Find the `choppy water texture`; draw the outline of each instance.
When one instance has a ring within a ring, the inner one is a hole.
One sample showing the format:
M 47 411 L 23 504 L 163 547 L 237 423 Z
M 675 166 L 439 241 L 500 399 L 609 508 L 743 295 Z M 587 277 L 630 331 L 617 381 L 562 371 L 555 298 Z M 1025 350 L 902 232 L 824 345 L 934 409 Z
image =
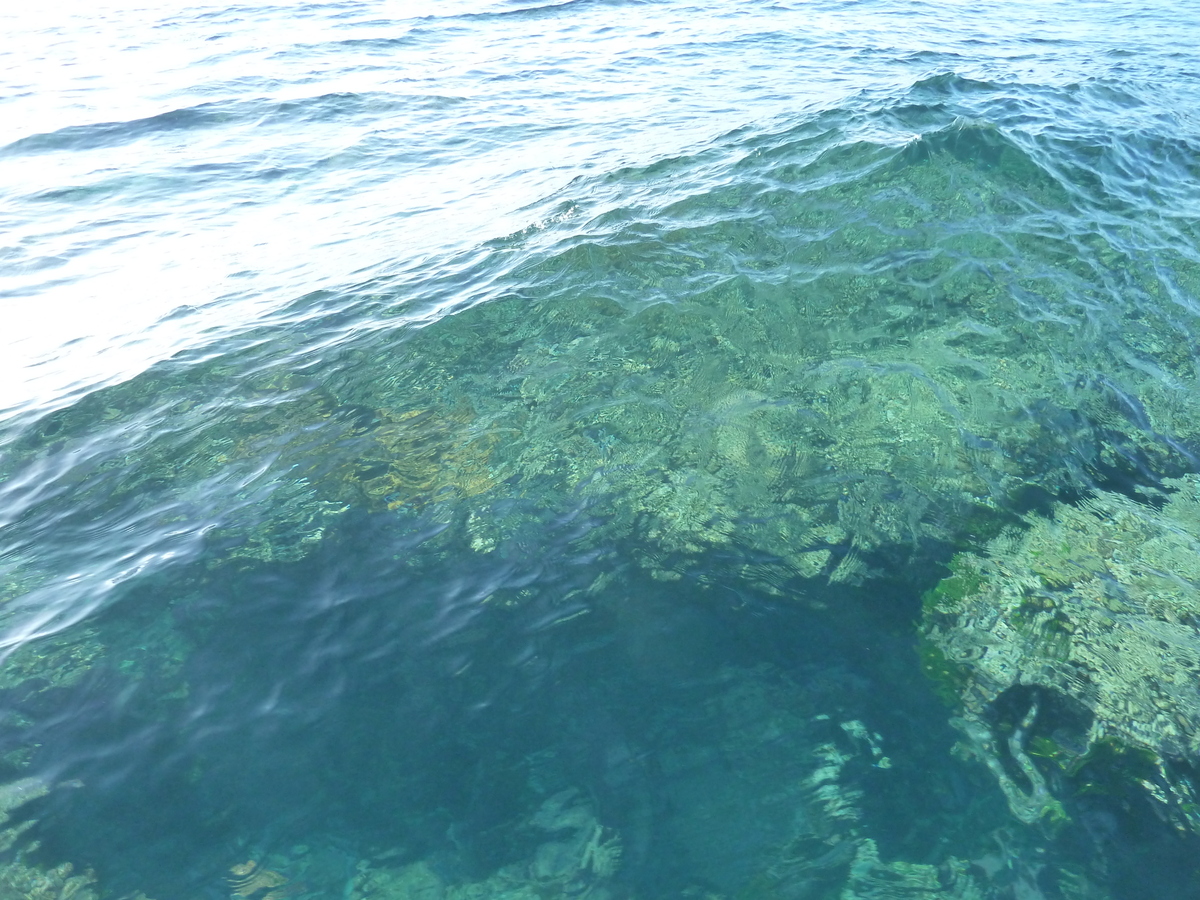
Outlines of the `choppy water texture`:
M 1200 68 L 1198 7 L 1180 3 L 530 3 L 463 2 L 34 7 L 0 18 L 0 289 L 5 299 L 0 372 L 0 896 L 396 900 L 718 898 L 729 900 L 1129 900 L 1200 895 Z

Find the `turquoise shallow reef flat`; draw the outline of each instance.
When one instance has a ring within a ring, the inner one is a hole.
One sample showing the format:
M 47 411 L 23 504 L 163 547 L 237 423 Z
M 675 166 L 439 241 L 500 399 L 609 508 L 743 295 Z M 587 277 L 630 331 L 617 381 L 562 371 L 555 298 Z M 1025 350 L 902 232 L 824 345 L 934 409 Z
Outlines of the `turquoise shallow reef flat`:
M 0 900 L 1144 900 L 1200 897 L 1200 50 L 1200 9 L 1181 3 L 618 2 L 94 3 L 0 12 L 0 293 Z

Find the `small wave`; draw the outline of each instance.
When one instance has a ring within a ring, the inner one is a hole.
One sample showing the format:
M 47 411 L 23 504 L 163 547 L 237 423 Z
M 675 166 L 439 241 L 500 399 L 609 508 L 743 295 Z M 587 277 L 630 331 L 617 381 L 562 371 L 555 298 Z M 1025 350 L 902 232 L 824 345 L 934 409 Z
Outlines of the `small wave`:
M 557 3 L 546 3 L 528 6 L 520 5 L 524 0 L 510 0 L 514 8 L 457 14 L 450 17 L 471 20 L 482 20 L 524 18 L 538 18 L 557 15 L 566 10 L 575 11 L 581 8 L 624 6 L 638 6 L 649 5 L 648 0 L 563 0 Z M 436 16 L 425 19 L 439 19 L 444 17 Z
M 213 102 L 174 110 L 139 119 L 120 122 L 108 122 L 69 126 L 52 132 L 29 135 L 0 148 L 0 156 L 14 156 L 63 150 L 67 151 L 119 146 L 149 135 L 164 133 L 197 130 L 226 124 L 242 117 L 235 111 L 238 104 Z
M 261 99 L 213 102 L 178 109 L 135 120 L 74 125 L 51 132 L 29 135 L 0 148 L 0 156 L 20 156 L 59 151 L 82 151 L 119 146 L 157 135 L 206 130 L 243 122 L 252 122 L 259 126 L 286 124 L 290 126 L 366 116 L 373 119 L 399 109 L 410 111 L 417 109 L 441 110 L 462 102 L 460 97 L 429 94 L 411 94 L 332 92 L 314 96 L 272 101 Z

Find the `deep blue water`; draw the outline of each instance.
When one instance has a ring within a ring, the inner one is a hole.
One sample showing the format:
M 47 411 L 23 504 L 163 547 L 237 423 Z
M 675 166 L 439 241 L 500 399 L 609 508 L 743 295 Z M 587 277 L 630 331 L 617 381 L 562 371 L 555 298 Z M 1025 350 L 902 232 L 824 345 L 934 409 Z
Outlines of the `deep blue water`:
M 787 3 L 464 2 L 50 6 L 0 12 L 0 597 L 0 786 L 0 811 L 31 830 L 0 841 L 0 896 L 35 896 L 30 874 L 69 862 L 107 897 L 410 898 L 1186 898 L 1200 895 L 1200 839 L 1185 809 L 1200 757 L 1149 761 L 1126 748 L 1050 778 L 1066 822 L 1018 822 L 988 767 L 969 757 L 919 638 L 923 600 L 954 555 L 1066 504 L 1119 493 L 1154 508 L 1200 461 L 1200 7 L 1178 2 Z M 1036 737 L 1068 743 L 1077 708 L 1044 695 Z M 1031 702 L 1018 690 L 988 707 L 999 742 Z

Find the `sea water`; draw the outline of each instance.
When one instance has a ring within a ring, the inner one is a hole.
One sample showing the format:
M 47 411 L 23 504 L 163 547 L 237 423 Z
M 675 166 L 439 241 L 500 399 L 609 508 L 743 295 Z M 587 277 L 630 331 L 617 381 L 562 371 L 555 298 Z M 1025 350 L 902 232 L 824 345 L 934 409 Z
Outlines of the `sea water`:
M 1200 536 L 1184 505 L 1200 465 L 1200 52 L 1200 10 L 1185 3 L 628 2 L 376 2 L 27 5 L 0 13 L 0 290 L 5 298 L 0 365 L 0 897 L 449 899 L 454 898 L 1189 898 L 1200 892 L 1196 733 L 1187 666 L 1200 649 L 1191 554 Z M 968 619 L 960 603 L 1012 588 L 1017 607 Z M 1085 668 L 1080 653 L 1100 646 L 1114 658 Z

